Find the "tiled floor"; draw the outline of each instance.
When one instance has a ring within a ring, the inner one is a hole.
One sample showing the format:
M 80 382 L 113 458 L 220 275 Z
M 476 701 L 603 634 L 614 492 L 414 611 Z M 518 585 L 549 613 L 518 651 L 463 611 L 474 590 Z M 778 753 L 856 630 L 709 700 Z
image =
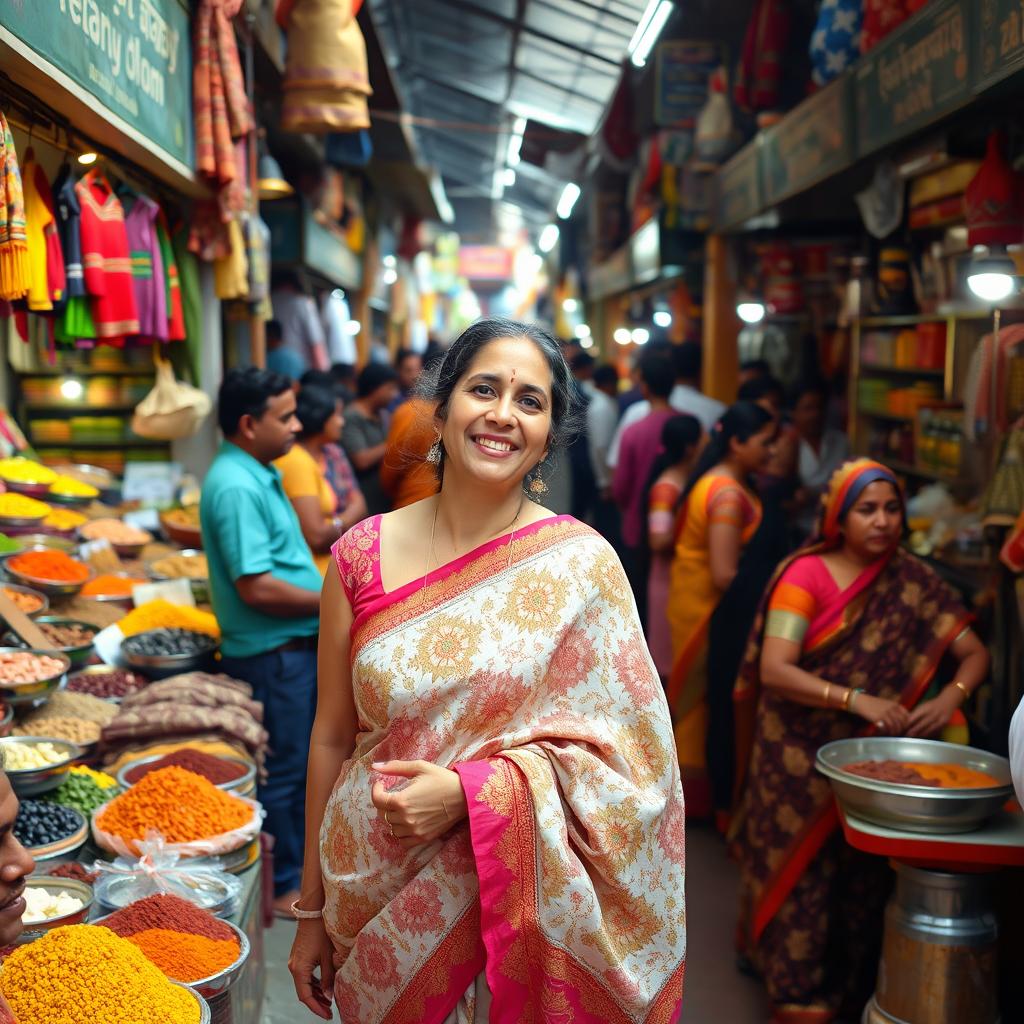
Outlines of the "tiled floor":
M 688 954 L 682 1024 L 763 1024 L 768 1018 L 760 985 L 735 971 L 733 948 L 736 900 L 736 875 L 734 866 L 726 859 L 721 840 L 709 829 L 691 826 L 688 833 L 687 870 L 688 932 Z M 266 951 L 268 975 L 267 992 L 261 1024 L 311 1024 L 319 1019 L 297 1002 L 286 964 L 295 927 L 289 922 L 277 921 L 267 935 Z

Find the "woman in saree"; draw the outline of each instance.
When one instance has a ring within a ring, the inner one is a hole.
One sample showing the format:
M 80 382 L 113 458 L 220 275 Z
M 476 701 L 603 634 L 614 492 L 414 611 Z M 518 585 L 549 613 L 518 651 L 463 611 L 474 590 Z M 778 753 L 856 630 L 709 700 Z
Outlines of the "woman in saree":
M 711 795 L 706 766 L 708 640 L 710 621 L 718 603 L 736 575 L 741 551 L 754 534 L 761 520 L 761 505 L 751 485 L 751 476 L 763 467 L 771 457 L 776 424 L 771 414 L 752 402 L 738 402 L 729 408 L 715 425 L 684 490 L 677 526 L 667 611 L 671 632 L 673 662 L 667 693 L 675 727 L 675 739 L 689 817 L 707 817 L 711 811 Z
M 989 658 L 958 599 L 928 566 L 899 547 L 904 519 L 903 496 L 893 472 L 877 462 L 861 458 L 840 467 L 829 483 L 819 537 L 784 563 L 769 586 L 736 686 L 738 772 L 742 795 L 734 825 L 735 847 L 741 867 L 740 946 L 764 979 L 774 1007 L 773 1024 L 805 1024 L 859 1017 L 873 987 L 889 872 L 883 859 L 855 852 L 842 839 L 829 782 L 813 768 L 818 748 L 830 741 L 867 734 L 936 736 L 985 678 Z M 957 664 L 951 680 L 925 699 L 944 654 Z
M 434 403 L 437 438 L 429 455 L 442 481 L 438 495 L 368 520 L 349 531 L 335 546 L 337 569 L 325 579 L 321 618 L 318 704 L 309 760 L 305 870 L 295 912 L 300 921 L 289 965 L 300 1001 L 328 1020 L 333 996 L 344 1024 L 470 1024 L 541 1019 L 593 1022 L 674 1022 L 680 1013 L 685 952 L 683 803 L 668 711 L 621 566 L 607 542 L 587 526 L 534 504 L 542 461 L 565 441 L 572 380 L 557 344 L 539 328 L 493 318 L 473 325 L 452 345 L 427 393 Z

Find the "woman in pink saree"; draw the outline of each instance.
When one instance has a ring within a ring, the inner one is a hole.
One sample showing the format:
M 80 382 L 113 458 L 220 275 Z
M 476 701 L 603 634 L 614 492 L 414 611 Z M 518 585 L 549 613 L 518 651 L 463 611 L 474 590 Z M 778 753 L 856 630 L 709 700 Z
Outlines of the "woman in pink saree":
M 553 516 L 526 496 L 540 491 L 540 465 L 565 435 L 572 381 L 557 346 L 542 330 L 510 321 L 485 319 L 469 328 L 448 352 L 432 391 L 439 437 L 431 453 L 441 476 L 440 495 L 362 522 L 335 545 L 337 568 L 325 581 L 321 620 L 319 700 L 309 763 L 306 861 L 290 968 L 300 1000 L 328 1020 L 333 996 L 344 1024 L 501 1024 L 544 1019 L 587 1024 L 673 1022 L 679 1018 L 685 961 L 684 812 L 668 709 L 622 568 L 606 541 L 568 516 Z

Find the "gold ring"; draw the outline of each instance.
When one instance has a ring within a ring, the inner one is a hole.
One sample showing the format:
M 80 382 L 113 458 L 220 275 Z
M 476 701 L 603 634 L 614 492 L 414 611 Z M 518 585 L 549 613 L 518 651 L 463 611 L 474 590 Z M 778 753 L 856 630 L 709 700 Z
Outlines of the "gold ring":
M 387 824 L 393 829 L 393 827 L 388 817 L 388 813 L 387 809 L 384 813 L 384 819 Z

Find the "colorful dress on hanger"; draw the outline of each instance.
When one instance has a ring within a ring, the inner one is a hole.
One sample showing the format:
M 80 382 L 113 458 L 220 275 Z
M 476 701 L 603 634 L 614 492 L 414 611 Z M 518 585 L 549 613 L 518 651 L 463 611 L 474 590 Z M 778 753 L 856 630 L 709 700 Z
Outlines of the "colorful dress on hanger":
M 29 274 L 23 189 L 20 171 L 12 135 L 6 120 L 0 111 L 0 300 L 13 300 L 22 298 L 28 290 Z
M 53 185 L 55 204 L 54 209 L 58 238 L 65 262 L 66 298 L 62 312 L 55 322 L 55 340 L 66 343 L 84 339 L 94 339 L 96 334 L 85 287 L 82 265 L 80 225 L 80 208 L 75 191 L 75 183 L 70 173 L 70 166 L 65 164 Z
M 23 184 L 29 264 L 28 308 L 37 312 L 51 311 L 63 298 L 65 287 L 64 261 L 57 232 L 52 193 L 44 172 L 30 147 L 26 155 L 23 171 Z
M 158 242 L 155 223 L 159 210 L 158 204 L 147 196 L 138 195 L 125 218 L 125 225 L 130 251 L 135 300 L 139 321 L 139 334 L 148 339 L 168 341 L 167 290 L 161 251 Z
M 163 265 L 166 291 L 167 329 L 167 341 L 183 341 L 186 337 L 186 333 L 179 272 L 171 241 L 169 229 L 165 214 L 161 208 L 157 215 L 155 227 Z
M 139 323 L 132 276 L 131 259 L 122 205 L 106 178 L 97 170 L 92 170 L 74 187 L 81 210 L 80 218 L 84 279 L 87 291 L 92 299 L 91 307 L 98 340 L 120 347 L 124 345 L 125 336 L 139 333 Z

